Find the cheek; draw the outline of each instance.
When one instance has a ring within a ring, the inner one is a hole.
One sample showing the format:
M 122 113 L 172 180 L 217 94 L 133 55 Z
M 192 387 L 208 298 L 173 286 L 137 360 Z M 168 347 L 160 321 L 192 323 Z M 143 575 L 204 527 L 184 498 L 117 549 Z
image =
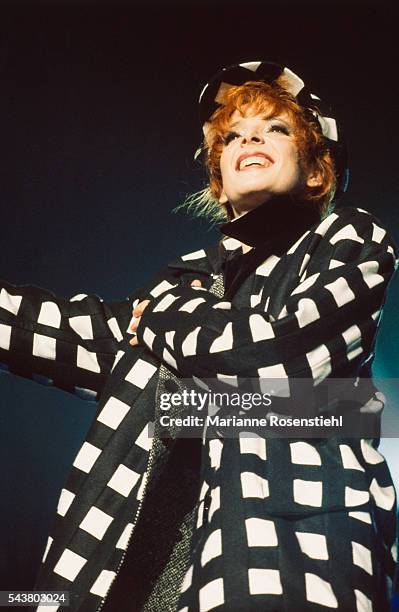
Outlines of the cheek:
M 220 173 L 223 179 L 223 176 L 225 172 L 225 164 L 224 160 L 223 155 L 221 155 L 219 163 Z
M 295 147 L 289 147 L 285 153 L 285 157 L 284 155 L 287 170 L 289 167 L 290 174 L 294 176 L 298 176 L 302 174 L 301 165 L 297 148 Z
M 221 179 L 223 184 L 223 185 L 227 182 L 229 181 L 230 171 L 230 167 L 229 158 L 227 154 L 223 152 L 220 158 L 220 165 L 219 163 Z
M 220 156 L 220 167 L 221 173 L 225 172 L 227 168 L 228 162 L 228 155 L 226 151 L 224 150 L 223 150 Z
M 296 145 L 292 143 L 287 147 L 286 152 L 286 156 L 288 160 L 289 158 L 293 164 L 298 165 L 299 161 L 299 153 Z

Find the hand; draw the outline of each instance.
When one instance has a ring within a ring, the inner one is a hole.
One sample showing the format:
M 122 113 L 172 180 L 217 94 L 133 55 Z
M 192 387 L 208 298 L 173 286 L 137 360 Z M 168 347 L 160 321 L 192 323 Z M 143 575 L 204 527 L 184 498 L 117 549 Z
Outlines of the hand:
M 135 319 L 131 325 L 130 328 L 132 332 L 136 332 L 141 319 L 141 317 L 147 305 L 149 304 L 150 300 L 145 300 L 138 303 L 132 312 L 134 319 Z M 138 340 L 136 335 L 128 342 L 133 346 L 138 345 Z
M 130 327 L 131 331 L 136 333 L 139 324 L 141 320 L 141 317 L 150 300 L 144 300 L 137 304 L 133 310 L 133 314 L 134 320 Z M 202 287 L 202 282 L 198 279 L 196 279 L 191 282 L 191 287 Z M 131 346 L 138 346 L 138 339 L 136 334 L 129 342 Z

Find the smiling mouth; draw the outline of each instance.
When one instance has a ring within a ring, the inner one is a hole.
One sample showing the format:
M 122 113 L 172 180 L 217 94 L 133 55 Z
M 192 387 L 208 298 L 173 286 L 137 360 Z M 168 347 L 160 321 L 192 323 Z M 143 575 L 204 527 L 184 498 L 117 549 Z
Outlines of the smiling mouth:
M 240 171 L 249 169 L 266 168 L 270 167 L 273 163 L 271 159 L 262 154 L 254 154 L 256 155 L 251 155 L 240 158 L 238 160 L 236 169 Z

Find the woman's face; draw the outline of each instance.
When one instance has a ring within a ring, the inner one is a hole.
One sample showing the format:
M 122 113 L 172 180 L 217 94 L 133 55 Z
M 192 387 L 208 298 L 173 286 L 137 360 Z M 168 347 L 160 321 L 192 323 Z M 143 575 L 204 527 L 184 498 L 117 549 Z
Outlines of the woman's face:
M 267 118 L 263 115 L 243 116 L 236 109 L 231 118 L 230 129 L 224 136 L 224 144 L 220 160 L 220 164 L 223 187 L 220 202 L 228 201 L 238 215 L 255 208 L 266 201 L 275 194 L 294 193 L 299 187 L 304 185 L 305 177 L 299 162 L 299 156 L 292 122 L 287 115 L 283 114 Z M 315 180 L 307 177 L 306 181 L 309 185 Z

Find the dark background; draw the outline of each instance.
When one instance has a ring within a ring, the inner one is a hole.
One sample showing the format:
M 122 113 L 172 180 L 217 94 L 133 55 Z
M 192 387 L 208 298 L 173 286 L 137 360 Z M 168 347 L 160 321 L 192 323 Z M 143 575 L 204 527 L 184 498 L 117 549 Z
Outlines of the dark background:
M 201 137 L 196 105 L 202 86 L 218 68 L 238 61 L 268 59 L 283 63 L 313 84 L 313 91 L 331 102 L 343 122 L 350 146 L 351 185 L 342 205 L 360 206 L 376 213 L 399 241 L 398 212 L 398 122 L 397 61 L 397 22 L 389 4 L 369 2 L 305 2 L 256 3 L 212 2 L 172 4 L 166 1 L 145 3 L 51 2 L 0 4 L 0 184 L 1 244 L 0 275 L 16 284 L 31 283 L 51 289 L 60 296 L 92 291 L 107 299 L 124 297 L 168 260 L 216 240 L 218 233 L 182 214 L 172 216 L 171 211 L 190 192 L 203 187 L 203 170 L 191 159 Z M 59 492 L 94 413 L 94 405 L 15 377 L 1 376 L 1 497 L 0 588 L 31 589 Z M 380 338 L 375 374 L 383 378 L 398 377 L 398 278 L 392 283 Z M 394 471 L 398 455 L 397 440 L 385 440 L 382 445 Z M 396 394 L 387 381 L 388 415 L 396 419 Z

